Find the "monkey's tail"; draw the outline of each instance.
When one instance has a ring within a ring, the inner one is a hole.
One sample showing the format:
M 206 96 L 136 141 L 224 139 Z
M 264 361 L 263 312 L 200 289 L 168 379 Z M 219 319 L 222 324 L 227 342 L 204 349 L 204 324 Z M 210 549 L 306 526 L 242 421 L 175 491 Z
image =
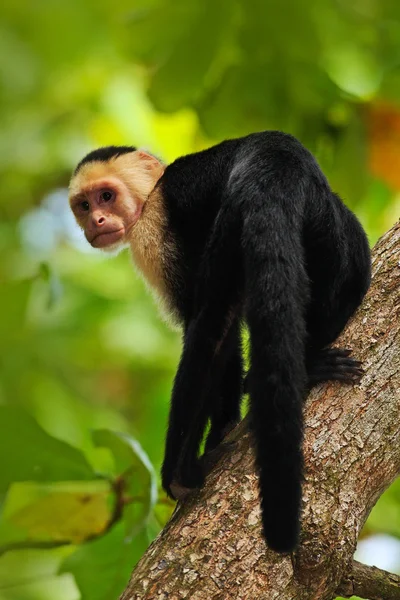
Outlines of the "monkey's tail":
M 278 552 L 292 552 L 298 543 L 303 472 L 302 438 L 303 434 L 302 408 L 306 383 L 305 352 L 305 325 L 304 314 L 308 296 L 308 281 L 304 265 L 300 226 L 300 220 L 291 219 L 283 198 L 273 198 L 266 201 L 264 196 L 262 205 L 253 204 L 253 210 L 244 223 L 242 237 L 245 263 L 247 320 L 250 334 L 250 372 L 248 376 L 248 389 L 250 396 L 250 415 L 256 450 L 256 460 L 259 470 L 263 530 L 269 547 Z

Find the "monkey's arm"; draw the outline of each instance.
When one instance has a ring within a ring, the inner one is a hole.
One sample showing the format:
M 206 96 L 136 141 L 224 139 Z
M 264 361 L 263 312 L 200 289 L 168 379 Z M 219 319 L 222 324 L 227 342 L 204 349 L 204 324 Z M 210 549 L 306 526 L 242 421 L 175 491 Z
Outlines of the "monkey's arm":
M 197 455 L 201 440 L 208 418 L 212 416 L 212 408 L 213 388 L 217 387 L 227 350 L 228 334 L 235 317 L 234 312 L 239 303 L 238 266 L 235 261 L 238 260 L 239 248 L 237 230 L 238 222 L 231 208 L 227 211 L 222 208 L 216 219 L 209 241 L 203 255 L 197 278 L 197 286 L 192 316 L 187 325 L 183 350 L 172 393 L 169 421 L 162 475 L 163 486 L 172 496 L 171 483 L 175 480 L 185 487 L 191 488 L 201 486 L 203 478 L 202 471 Z
M 210 392 L 212 396 L 211 403 L 210 430 L 208 434 L 205 446 L 205 453 L 207 454 L 218 446 L 223 439 L 240 421 L 240 406 L 243 393 L 243 363 L 240 320 L 240 316 L 234 318 L 218 355 L 218 376 Z

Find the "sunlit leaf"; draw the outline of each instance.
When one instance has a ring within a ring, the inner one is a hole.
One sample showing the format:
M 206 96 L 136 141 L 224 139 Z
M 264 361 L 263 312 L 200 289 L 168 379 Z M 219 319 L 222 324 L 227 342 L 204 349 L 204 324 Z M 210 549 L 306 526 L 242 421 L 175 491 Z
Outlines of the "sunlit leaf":
M 12 547 L 28 547 L 42 541 L 69 543 L 78 543 L 104 533 L 112 516 L 113 502 L 109 483 L 100 481 L 93 483 L 71 483 L 59 485 L 47 486 L 32 484 L 14 484 L 8 493 L 0 523 L 0 551 Z
M 57 575 L 61 562 L 71 553 L 72 548 L 63 547 L 44 552 L 39 550 L 25 549 L 27 550 L 10 551 L 0 557 L 0 600 L 79 600 L 79 592 L 71 574 Z
M 72 575 L 68 573 L 58 574 L 59 564 L 65 556 L 65 548 L 45 552 L 36 550 L 11 551 L 0 557 L 0 600 L 79 600 L 79 592 Z
M 43 481 L 84 480 L 95 479 L 96 475 L 81 452 L 68 444 L 51 436 L 44 431 L 29 414 L 19 408 L 4 406 L 0 406 L 0 491 L 4 492 L 13 481 Z

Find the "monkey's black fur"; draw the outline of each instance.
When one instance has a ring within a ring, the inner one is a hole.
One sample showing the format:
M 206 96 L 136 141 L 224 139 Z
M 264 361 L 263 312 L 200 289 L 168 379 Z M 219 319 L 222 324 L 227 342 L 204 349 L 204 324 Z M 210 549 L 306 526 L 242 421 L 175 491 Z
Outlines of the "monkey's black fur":
M 167 167 L 158 184 L 163 196 L 167 222 L 165 236 L 174 239 L 178 251 L 176 261 L 169 265 L 166 276 L 171 296 L 184 324 L 184 346 L 173 389 L 162 479 L 164 487 L 172 496 L 177 487 L 190 488 L 201 486 L 203 477 L 198 451 L 208 418 L 212 422 L 205 449 L 214 449 L 232 424 L 238 421 L 243 379 L 240 322 L 245 319 L 249 328 L 251 366 L 246 382 L 250 397 L 251 422 L 255 440 L 257 465 L 259 469 L 263 527 L 269 547 L 281 552 L 292 552 L 298 542 L 303 462 L 301 448 L 303 432 L 302 404 L 308 389 L 316 383 L 331 379 L 354 381 L 361 375 L 360 364 L 349 357 L 349 351 L 327 348 L 336 338 L 365 295 L 370 283 L 370 253 L 365 233 L 355 216 L 332 191 L 313 156 L 292 136 L 273 130 L 222 143 L 205 151 L 180 158 Z
M 76 175 L 83 165 L 87 163 L 94 162 L 107 162 L 113 158 L 117 158 L 123 154 L 133 152 L 137 149 L 132 146 L 109 146 L 96 149 L 87 154 L 78 164 L 74 171 L 74 175 Z

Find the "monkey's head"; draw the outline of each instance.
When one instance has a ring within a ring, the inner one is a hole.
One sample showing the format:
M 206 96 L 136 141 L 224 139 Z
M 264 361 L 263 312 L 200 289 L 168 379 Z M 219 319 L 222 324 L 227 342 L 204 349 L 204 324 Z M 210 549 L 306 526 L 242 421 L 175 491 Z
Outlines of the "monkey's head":
M 110 146 L 92 151 L 79 162 L 72 176 L 69 188 L 69 202 L 77 222 L 84 232 L 86 238 L 93 247 L 108 250 L 112 250 L 127 243 L 132 230 L 140 218 L 144 204 L 164 171 L 165 166 L 156 158 L 150 154 L 132 147 L 122 146 Z

